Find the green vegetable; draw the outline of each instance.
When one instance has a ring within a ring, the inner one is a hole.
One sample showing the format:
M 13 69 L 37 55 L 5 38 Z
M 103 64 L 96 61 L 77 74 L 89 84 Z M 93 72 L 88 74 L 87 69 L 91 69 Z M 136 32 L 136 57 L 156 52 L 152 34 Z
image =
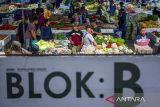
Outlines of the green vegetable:
M 93 38 L 95 39 L 95 40 L 98 45 L 102 45 L 103 42 L 105 42 L 104 37 L 105 36 L 99 37 L 101 36 L 97 36 Z
M 159 31 L 157 37 L 160 37 L 160 33 Z
M 64 40 L 66 38 L 64 34 L 65 33 L 56 33 L 58 34 L 54 34 L 54 39 L 59 40 Z
M 157 21 L 158 20 L 158 16 L 156 15 L 149 15 L 148 18 L 147 16 L 145 20 L 147 21 L 152 20 L 153 21 Z

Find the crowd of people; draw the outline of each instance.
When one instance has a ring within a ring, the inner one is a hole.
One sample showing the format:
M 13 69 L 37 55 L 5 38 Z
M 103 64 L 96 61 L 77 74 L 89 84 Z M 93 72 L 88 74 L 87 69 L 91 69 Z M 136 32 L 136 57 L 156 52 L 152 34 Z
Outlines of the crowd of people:
M 38 51 L 38 47 L 32 44 L 34 43 L 41 39 L 45 41 L 49 41 L 54 39 L 51 28 L 49 24 L 49 19 L 52 14 L 54 14 L 56 8 L 59 8 L 60 4 L 63 0 L 48 0 L 46 8 L 42 8 L 41 4 L 38 4 L 38 8 L 36 9 L 32 9 L 32 12 L 30 16 L 23 16 L 21 22 L 18 27 L 17 37 L 21 45 L 18 45 L 31 52 Z M 86 23 L 87 23 L 87 18 L 88 12 L 83 3 L 81 0 L 75 0 L 75 1 L 71 3 L 70 10 L 68 17 L 71 21 L 71 22 L 74 26 L 72 27 L 72 31 L 68 33 L 68 39 L 70 42 L 72 46 L 72 53 L 76 53 L 87 49 L 88 47 L 91 48 L 91 47 L 96 48 L 97 46 L 96 41 L 95 43 L 94 37 L 98 35 L 102 35 L 101 30 L 101 29 L 97 24 L 96 20 L 90 21 L 90 22 L 83 33 L 79 28 L 79 25 Z M 120 2 L 119 4 L 120 6 L 118 10 L 118 28 L 121 32 L 122 33 L 117 36 L 124 38 L 122 39 L 126 39 L 125 34 L 126 36 L 126 23 L 127 25 L 126 17 L 127 17 L 124 3 Z M 101 6 L 105 3 L 107 9 L 106 10 L 106 14 L 109 14 L 110 16 L 114 15 L 117 8 L 115 5 L 113 0 L 110 1 L 108 0 L 105 1 L 101 0 L 99 2 L 99 7 L 97 8 L 97 12 L 100 16 L 102 15 Z M 144 38 L 148 38 L 145 33 L 145 29 L 141 28 L 139 36 L 135 36 L 135 40 Z M 153 14 L 159 14 L 156 7 L 154 8 Z M 52 5 L 48 6 L 48 3 Z M 52 7 L 49 6 L 53 5 L 52 6 Z
M 49 21 L 48 16 L 45 16 L 45 15 L 47 11 L 44 11 L 46 10 L 42 8 L 40 4 L 39 4 L 37 9 L 32 9 L 32 12 L 30 16 L 24 16 L 22 17 L 22 21 L 20 22 L 18 26 L 17 39 L 21 44 L 21 46 L 27 50 L 31 51 L 35 50 L 39 50 L 38 49 L 34 49 L 38 47 L 33 47 L 32 43 L 41 39 L 44 40 L 51 40 L 52 38 L 52 34 L 51 27 L 49 25 Z

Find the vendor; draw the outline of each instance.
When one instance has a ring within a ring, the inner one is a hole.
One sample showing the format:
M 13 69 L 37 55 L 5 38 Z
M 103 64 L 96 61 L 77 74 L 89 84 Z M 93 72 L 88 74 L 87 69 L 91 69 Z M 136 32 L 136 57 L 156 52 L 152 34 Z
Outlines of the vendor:
M 41 27 L 41 39 L 47 41 L 51 40 L 52 39 L 53 39 L 51 27 L 49 25 L 49 20 L 47 19 L 46 18 L 44 22 L 45 24 L 45 25 Z
M 143 28 L 140 30 L 140 34 L 135 37 L 135 41 L 139 39 L 150 39 L 148 35 L 146 34 L 146 30 L 147 29 Z
M 30 21 L 30 23 L 28 23 L 26 31 L 24 35 L 24 43 L 25 49 L 30 49 L 31 47 L 31 42 L 32 40 L 36 40 L 37 39 L 36 34 L 36 25 L 38 22 L 37 17 L 33 17 Z
M 93 31 L 93 36 L 100 35 L 102 35 L 101 30 L 101 28 L 96 25 L 98 24 L 94 21 L 95 22 L 91 22 L 91 25 L 94 32 Z
M 156 15 L 160 17 L 160 10 L 159 12 L 158 7 L 154 7 L 153 11 L 153 15 Z
M 68 37 L 72 45 L 72 53 L 75 54 L 75 53 L 80 52 L 81 48 L 83 44 L 83 34 L 81 30 L 79 30 L 78 25 L 74 25 L 72 28 L 72 30 L 73 31 L 69 32 L 69 36 Z
M 22 19 L 23 20 L 19 23 L 18 27 L 17 32 L 18 39 L 21 44 L 24 45 L 24 33 L 26 32 L 28 24 L 28 17 L 27 16 L 23 16 Z
M 74 23 L 74 24 L 79 25 L 79 21 L 80 19 L 79 14 L 79 10 L 76 10 L 73 14 L 72 18 Z
M 41 4 L 38 4 L 38 8 L 36 8 L 36 14 L 38 15 L 43 11 L 43 7 L 42 9 Z
M 86 29 L 86 34 L 84 36 L 84 42 L 83 49 L 89 47 L 93 47 L 91 46 L 97 47 L 97 44 L 94 39 L 92 35 L 94 31 L 93 31 L 91 27 L 88 26 Z

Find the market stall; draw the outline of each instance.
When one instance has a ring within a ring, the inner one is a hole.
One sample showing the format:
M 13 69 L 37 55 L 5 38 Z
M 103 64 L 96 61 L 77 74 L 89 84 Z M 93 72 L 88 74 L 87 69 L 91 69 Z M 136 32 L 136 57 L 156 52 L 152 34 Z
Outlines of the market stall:
M 160 24 L 158 16 L 152 14 L 152 10 L 153 8 L 152 4 L 148 3 L 148 5 L 144 6 L 140 6 L 139 4 L 129 3 L 125 3 L 124 5 L 126 12 L 126 29 L 125 27 L 126 34 L 126 38 L 124 39 L 121 38 L 122 29 L 119 28 L 118 24 L 119 24 L 118 20 L 119 14 L 117 9 L 114 14 L 109 13 L 112 11 L 105 8 L 107 6 L 109 6 L 109 4 L 102 3 L 101 6 L 98 2 L 92 1 L 86 2 L 75 5 L 79 6 L 84 5 L 86 10 L 82 10 L 89 12 L 84 16 L 86 21 L 82 22 L 82 14 L 78 16 L 79 20 L 78 25 L 80 30 L 85 34 L 86 32 L 86 26 L 90 26 L 91 22 L 95 21 L 100 29 L 101 35 L 97 35 L 94 39 L 98 46 L 94 49 L 89 49 L 89 51 L 81 51 L 76 54 L 152 54 L 154 50 L 154 46 L 159 42 L 159 37 L 152 34 L 155 31 L 160 32 Z M 46 41 L 40 39 L 33 44 L 39 48 L 38 54 L 52 54 L 50 55 L 59 54 L 72 54 L 71 49 L 72 45 L 70 41 L 67 37 L 72 28 L 75 24 L 75 19 L 69 15 L 75 15 L 70 13 L 72 10 L 72 5 L 66 6 L 62 3 L 58 9 L 56 9 L 56 12 L 53 12 L 51 8 L 44 16 L 48 18 L 50 22 L 49 25 L 51 28 L 53 35 L 54 40 Z M 0 34 L 8 36 L 7 43 L 5 38 L 3 45 L 5 45 L 12 40 L 16 40 L 17 28 L 18 25 L 21 21 L 21 16 L 23 15 L 30 16 L 32 9 L 38 8 L 38 4 L 20 3 L 13 3 L 9 4 L 5 4 L 0 7 L 0 22 L 4 22 L 0 26 Z M 150 43 L 142 40 L 138 41 L 135 41 L 135 37 L 138 35 L 141 28 L 145 28 L 147 33 L 150 34 Z M 116 6 L 118 9 L 122 8 L 119 3 L 120 2 L 115 2 L 114 6 L 109 8 L 115 9 L 112 7 Z M 45 13 L 48 6 L 42 3 L 41 8 L 45 9 Z M 117 31 L 121 32 L 118 37 L 115 36 Z M 155 5 L 159 5 L 158 1 Z M 128 39 L 132 42 L 128 42 L 127 38 Z

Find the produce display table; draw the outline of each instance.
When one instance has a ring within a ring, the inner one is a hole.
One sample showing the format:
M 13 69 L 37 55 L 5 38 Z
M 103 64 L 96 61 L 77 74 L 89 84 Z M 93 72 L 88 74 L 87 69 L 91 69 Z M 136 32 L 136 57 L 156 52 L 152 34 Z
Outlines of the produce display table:
M 31 13 L 31 9 L 26 8 L 28 9 L 24 8 L 18 8 L 12 11 L 10 11 L 3 13 L 5 12 L 1 13 L 0 11 L 0 24 L 2 22 L 2 18 L 6 18 L 8 15 L 13 14 L 14 14 L 14 19 L 16 20 L 20 20 L 21 18 L 22 12 L 23 10 L 25 15 L 30 15 Z
M 114 29 L 101 29 L 102 34 L 110 34 L 114 33 Z M 52 32 L 55 33 L 67 33 L 71 31 L 72 30 L 60 30 L 52 29 Z M 84 32 L 85 32 L 85 30 L 81 30 Z
M 14 35 L 16 35 L 17 31 L 15 30 L 0 30 L 0 34 L 9 35 L 9 36 Z
M 148 45 L 146 46 L 139 46 L 136 44 L 134 44 L 135 50 L 135 52 L 142 54 L 152 54 L 153 53 L 153 49 L 149 46 Z

